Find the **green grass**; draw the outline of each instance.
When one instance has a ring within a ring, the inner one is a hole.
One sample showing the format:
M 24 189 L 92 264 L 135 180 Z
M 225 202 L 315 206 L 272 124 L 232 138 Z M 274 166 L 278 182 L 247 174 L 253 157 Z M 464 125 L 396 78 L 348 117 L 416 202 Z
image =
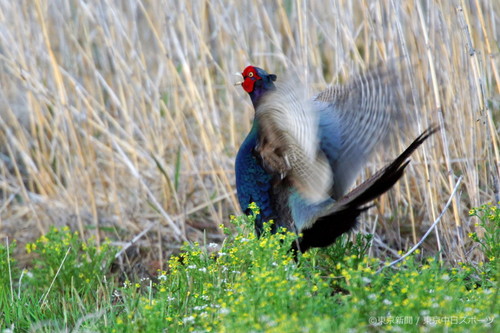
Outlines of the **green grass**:
M 392 268 L 381 260 L 367 256 L 371 236 L 358 235 L 353 243 L 345 235 L 330 248 L 311 251 L 296 258 L 288 250 L 296 235 L 284 231 L 272 236 L 268 231 L 258 240 L 253 231 L 253 217 L 231 217 L 234 230 L 222 227 L 227 236 L 223 244 L 185 244 L 180 254 L 170 257 L 167 271 L 160 271 L 154 280 L 145 279 L 120 283 L 117 276 L 107 273 L 117 250 L 106 243 L 98 247 L 92 240 L 85 242 L 67 228 L 60 230 L 54 228 L 35 242 L 27 245 L 27 251 L 35 255 L 31 269 L 22 271 L 10 256 L 16 243 L 0 247 L 0 277 L 3 287 L 0 293 L 0 328 L 21 331 L 83 330 L 113 332 L 267 332 L 328 332 L 352 330 L 362 332 L 369 330 L 397 331 L 444 330 L 481 332 L 494 330 L 499 310 L 497 289 L 500 224 L 500 210 L 491 204 L 470 211 L 478 220 L 482 235 L 470 234 L 471 238 L 486 257 L 486 261 L 475 264 L 460 263 L 454 267 L 439 261 L 436 257 L 423 257 L 417 252 Z

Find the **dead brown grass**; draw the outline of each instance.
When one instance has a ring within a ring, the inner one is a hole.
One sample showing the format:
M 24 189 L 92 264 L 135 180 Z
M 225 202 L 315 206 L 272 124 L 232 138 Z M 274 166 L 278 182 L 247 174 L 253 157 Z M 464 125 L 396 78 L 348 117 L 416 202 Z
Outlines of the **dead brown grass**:
M 451 193 L 459 175 L 465 175 L 459 193 L 424 249 L 437 251 L 450 260 L 472 260 L 467 233 L 476 229 L 468 214 L 470 208 L 495 199 L 493 183 L 499 174 L 499 85 L 500 1 L 488 0 L 422 2 L 418 1 L 253 1 L 239 2 L 212 0 L 204 1 L 9 1 L 0 1 L 0 235 L 24 241 L 31 240 L 52 225 L 69 225 L 85 235 L 100 239 L 106 234 L 125 242 L 145 229 L 152 230 L 140 240 L 161 258 L 165 251 L 175 250 L 181 240 L 222 239 L 216 226 L 227 221 L 227 215 L 239 211 L 234 190 L 233 163 L 236 150 L 249 129 L 253 112 L 246 94 L 234 85 L 233 73 L 252 63 L 278 74 L 295 70 L 318 90 L 382 60 L 392 58 L 408 64 L 413 106 L 408 110 L 409 130 L 399 134 L 392 149 L 383 149 L 377 160 L 368 166 L 367 173 L 372 172 L 404 147 L 430 123 L 442 124 L 444 129 L 416 153 L 404 179 L 364 217 L 361 229 L 376 233 L 376 251 L 394 251 L 414 244 L 438 216 Z

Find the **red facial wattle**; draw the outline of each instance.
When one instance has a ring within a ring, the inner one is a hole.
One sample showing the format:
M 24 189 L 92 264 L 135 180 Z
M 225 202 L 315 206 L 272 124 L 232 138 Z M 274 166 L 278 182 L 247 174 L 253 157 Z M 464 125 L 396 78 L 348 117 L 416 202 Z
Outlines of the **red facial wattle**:
M 245 78 L 242 84 L 243 89 L 248 93 L 251 93 L 254 89 L 255 80 L 251 79 L 253 78 Z
M 244 80 L 242 84 L 243 89 L 248 93 L 249 93 L 253 92 L 255 83 L 257 80 L 261 80 L 262 78 L 257 74 L 257 70 L 252 66 L 249 66 L 245 68 L 245 69 L 242 73 Z

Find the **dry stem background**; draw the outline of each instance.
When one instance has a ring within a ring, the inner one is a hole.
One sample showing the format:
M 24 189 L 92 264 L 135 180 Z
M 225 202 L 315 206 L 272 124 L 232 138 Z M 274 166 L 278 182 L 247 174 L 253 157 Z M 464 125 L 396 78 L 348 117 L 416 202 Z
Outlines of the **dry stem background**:
M 498 201 L 499 127 L 500 1 L 493 0 L 447 1 L 350 0 L 242 1 L 163 1 L 0 0 L 0 236 L 19 241 L 18 257 L 23 257 L 23 243 L 33 240 L 53 225 L 68 225 L 86 237 L 94 237 L 101 241 L 105 235 L 122 245 L 146 229 L 136 244 L 160 263 L 185 240 L 220 241 L 224 238 L 216 226 L 228 223 L 228 216 L 239 212 L 234 189 L 234 159 L 237 148 L 249 130 L 254 111 L 245 92 L 234 84 L 238 78 L 232 75 L 252 63 L 279 75 L 293 70 L 311 84 L 310 91 L 317 91 L 389 58 L 409 65 L 407 74 L 413 100 L 407 112 L 407 125 L 370 163 L 360 181 L 399 153 L 418 133 L 433 122 L 444 127 L 415 154 L 404 178 L 364 216 L 358 230 L 375 233 L 373 255 L 393 254 L 416 243 L 440 213 L 461 174 L 465 177 L 452 204 L 430 239 L 423 244 L 423 251 L 436 252 L 451 261 L 477 260 L 466 233 L 476 230 L 468 209 L 489 201 Z

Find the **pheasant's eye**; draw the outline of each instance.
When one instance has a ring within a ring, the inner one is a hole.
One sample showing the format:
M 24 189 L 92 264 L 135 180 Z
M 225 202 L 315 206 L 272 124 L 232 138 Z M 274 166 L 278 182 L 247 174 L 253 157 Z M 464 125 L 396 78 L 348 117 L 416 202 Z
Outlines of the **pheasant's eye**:
M 253 71 L 252 73 L 251 71 L 248 75 L 248 77 L 253 77 L 254 75 Z

